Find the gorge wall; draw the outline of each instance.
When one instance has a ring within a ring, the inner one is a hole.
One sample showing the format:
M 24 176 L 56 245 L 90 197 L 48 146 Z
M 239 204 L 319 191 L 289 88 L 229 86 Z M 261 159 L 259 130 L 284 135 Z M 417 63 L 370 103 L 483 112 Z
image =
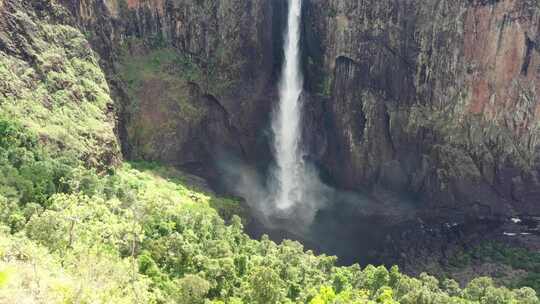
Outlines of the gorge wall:
M 539 107 L 538 98 L 540 62 L 539 49 L 540 9 L 535 1 L 524 0 L 394 1 L 306 0 L 304 9 L 303 56 L 306 79 L 305 143 L 311 152 L 311 157 L 339 188 L 376 190 L 380 187 L 417 194 L 430 217 L 494 216 L 524 213 L 538 214 L 540 193 L 538 146 Z M 281 48 L 287 1 L 261 0 L 196 1 L 184 0 L 60 0 L 70 14 L 67 22 L 79 27 L 100 57 L 117 109 L 117 130 L 125 157 L 133 159 L 157 160 L 188 169 L 210 178 L 217 177 L 216 158 L 229 157 L 263 164 L 271 161 L 268 132 L 270 113 L 277 100 L 276 85 L 282 59 Z M 0 11 L 5 5 L 11 1 L 0 1 Z
M 251 160 L 270 158 L 268 140 L 263 130 L 267 127 L 272 104 L 277 97 L 274 85 L 279 69 L 280 52 L 284 1 L 245 0 L 223 1 L 150 1 L 122 0 L 114 1 L 64 0 L 64 5 L 73 13 L 79 25 L 89 33 L 89 40 L 101 56 L 122 113 L 120 127 L 124 153 L 129 158 L 136 159 L 157 160 L 183 167 L 210 178 L 216 174 L 216 159 L 229 157 Z
M 311 0 L 307 9 L 305 29 L 307 59 L 306 63 L 312 92 L 319 92 L 317 102 L 322 103 L 327 123 L 327 148 L 322 155 L 322 162 L 339 184 L 349 188 L 383 186 L 415 192 L 429 205 L 428 213 L 461 216 L 470 215 L 496 215 L 514 213 L 538 213 L 539 180 L 538 174 L 539 56 L 537 44 L 539 40 L 540 12 L 538 2 L 521 0 L 481 1 L 345 1 L 325 1 Z

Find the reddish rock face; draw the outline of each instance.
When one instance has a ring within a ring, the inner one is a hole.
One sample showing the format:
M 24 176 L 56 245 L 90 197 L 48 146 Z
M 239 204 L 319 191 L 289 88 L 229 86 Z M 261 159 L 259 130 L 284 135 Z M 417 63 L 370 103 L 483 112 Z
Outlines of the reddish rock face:
M 332 82 L 331 88 L 324 93 L 328 99 L 325 105 L 329 123 L 329 142 L 323 162 L 341 185 L 352 188 L 373 187 L 381 184 L 418 193 L 432 207 L 444 209 L 446 213 L 462 213 L 491 215 L 515 212 L 540 212 L 538 175 L 539 95 L 540 58 L 537 45 L 539 40 L 540 10 L 532 1 L 505 0 L 497 1 L 469 1 L 437 2 L 424 0 L 351 2 L 343 0 L 311 0 L 306 10 L 306 49 L 312 65 L 308 64 L 308 77 L 311 88 L 319 88 L 323 82 Z
M 509 111 L 514 111 L 521 107 L 520 100 L 520 93 L 524 88 L 535 92 L 539 85 L 538 73 L 539 55 L 536 49 L 535 39 L 538 34 L 538 16 L 530 6 L 523 1 L 506 0 L 500 2 L 496 5 L 481 5 L 471 6 L 466 13 L 464 23 L 464 54 L 466 62 L 471 68 L 469 80 L 472 94 L 468 109 L 473 114 L 483 114 L 486 119 L 497 119 L 506 117 Z M 515 128 L 516 133 L 526 131 L 530 123 L 534 123 L 538 120 L 536 114 L 539 108 L 538 96 L 531 96 L 532 107 L 526 109 L 526 117 L 522 117 L 520 122 L 509 126 Z

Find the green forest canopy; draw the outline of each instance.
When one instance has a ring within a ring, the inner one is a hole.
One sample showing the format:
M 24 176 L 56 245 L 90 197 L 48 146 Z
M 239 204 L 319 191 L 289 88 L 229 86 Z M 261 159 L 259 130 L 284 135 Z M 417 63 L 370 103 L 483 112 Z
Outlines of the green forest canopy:
M 241 219 L 236 214 L 237 202 L 203 193 L 186 186 L 180 173 L 172 169 L 150 164 L 125 164 L 106 173 L 87 167 L 74 156 L 50 152 L 39 143 L 36 136 L 7 118 L 0 118 L 0 292 L 0 302 L 19 303 L 30 299 L 40 303 L 343 303 L 539 303 L 535 291 L 526 287 L 514 290 L 495 286 L 491 278 L 477 278 L 462 290 L 454 280 L 439 280 L 426 274 L 413 278 L 399 272 L 398 267 L 366 266 L 336 267 L 336 258 L 305 251 L 299 242 L 285 241 L 279 245 L 264 237 L 260 240 L 252 240 L 244 233 Z M 219 214 L 228 215 L 224 220 Z

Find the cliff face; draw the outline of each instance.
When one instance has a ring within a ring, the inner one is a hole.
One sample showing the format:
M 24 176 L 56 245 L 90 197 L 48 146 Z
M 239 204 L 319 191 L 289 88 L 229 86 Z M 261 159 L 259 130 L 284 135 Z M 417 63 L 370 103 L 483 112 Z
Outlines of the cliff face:
M 539 211 L 538 199 L 540 195 L 538 151 L 539 101 L 538 97 L 540 60 L 538 45 L 539 40 L 540 10 L 535 1 L 502 0 L 498 1 L 426 1 L 422 0 L 382 1 L 311 0 L 305 10 L 306 64 L 311 89 L 320 95 L 311 102 L 322 104 L 327 118 L 328 144 L 323 157 L 323 163 L 340 184 L 350 188 L 384 185 L 400 190 L 413 190 L 430 204 L 430 212 L 490 215 Z
M 540 184 L 538 177 L 538 94 L 540 9 L 535 1 L 523 0 L 482 1 L 478 0 L 438 1 L 418 0 L 394 1 L 309 0 L 305 2 L 303 44 L 306 91 L 305 138 L 313 157 L 339 186 L 351 189 L 376 189 L 380 186 L 418 194 L 429 206 L 429 212 L 444 216 L 539 213 Z M 267 131 L 269 114 L 277 97 L 275 90 L 281 59 L 282 33 L 285 15 L 285 1 L 253 0 L 212 1 L 164 0 L 61 0 L 99 54 L 120 113 L 118 131 L 127 157 L 163 161 L 211 176 L 216 172 L 215 159 L 232 155 L 254 162 L 267 162 L 270 158 Z
M 128 157 L 162 161 L 193 169 L 204 175 L 213 175 L 216 158 L 233 156 L 252 160 L 270 157 L 264 132 L 275 95 L 273 83 L 279 67 L 281 29 L 276 27 L 282 17 L 283 1 L 247 0 L 221 1 L 124 0 L 112 1 L 64 0 L 63 4 L 75 15 L 81 27 L 91 33 L 91 42 L 101 56 L 117 99 L 123 108 L 121 135 L 125 153 Z

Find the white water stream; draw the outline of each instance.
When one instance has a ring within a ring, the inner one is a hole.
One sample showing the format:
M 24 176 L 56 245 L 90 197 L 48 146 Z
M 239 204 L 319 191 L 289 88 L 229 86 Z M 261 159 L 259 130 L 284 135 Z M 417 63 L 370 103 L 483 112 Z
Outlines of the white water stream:
M 300 99 L 303 85 L 303 79 L 300 67 L 300 33 L 302 0 L 289 0 L 289 7 L 287 29 L 285 36 L 284 47 L 285 60 L 280 81 L 280 100 L 279 105 L 274 114 L 272 127 L 274 134 L 274 148 L 277 165 L 274 176 L 277 182 L 273 206 L 280 210 L 287 210 L 302 202 L 305 195 L 305 185 L 306 170 L 300 145 L 301 137 L 302 104 Z

